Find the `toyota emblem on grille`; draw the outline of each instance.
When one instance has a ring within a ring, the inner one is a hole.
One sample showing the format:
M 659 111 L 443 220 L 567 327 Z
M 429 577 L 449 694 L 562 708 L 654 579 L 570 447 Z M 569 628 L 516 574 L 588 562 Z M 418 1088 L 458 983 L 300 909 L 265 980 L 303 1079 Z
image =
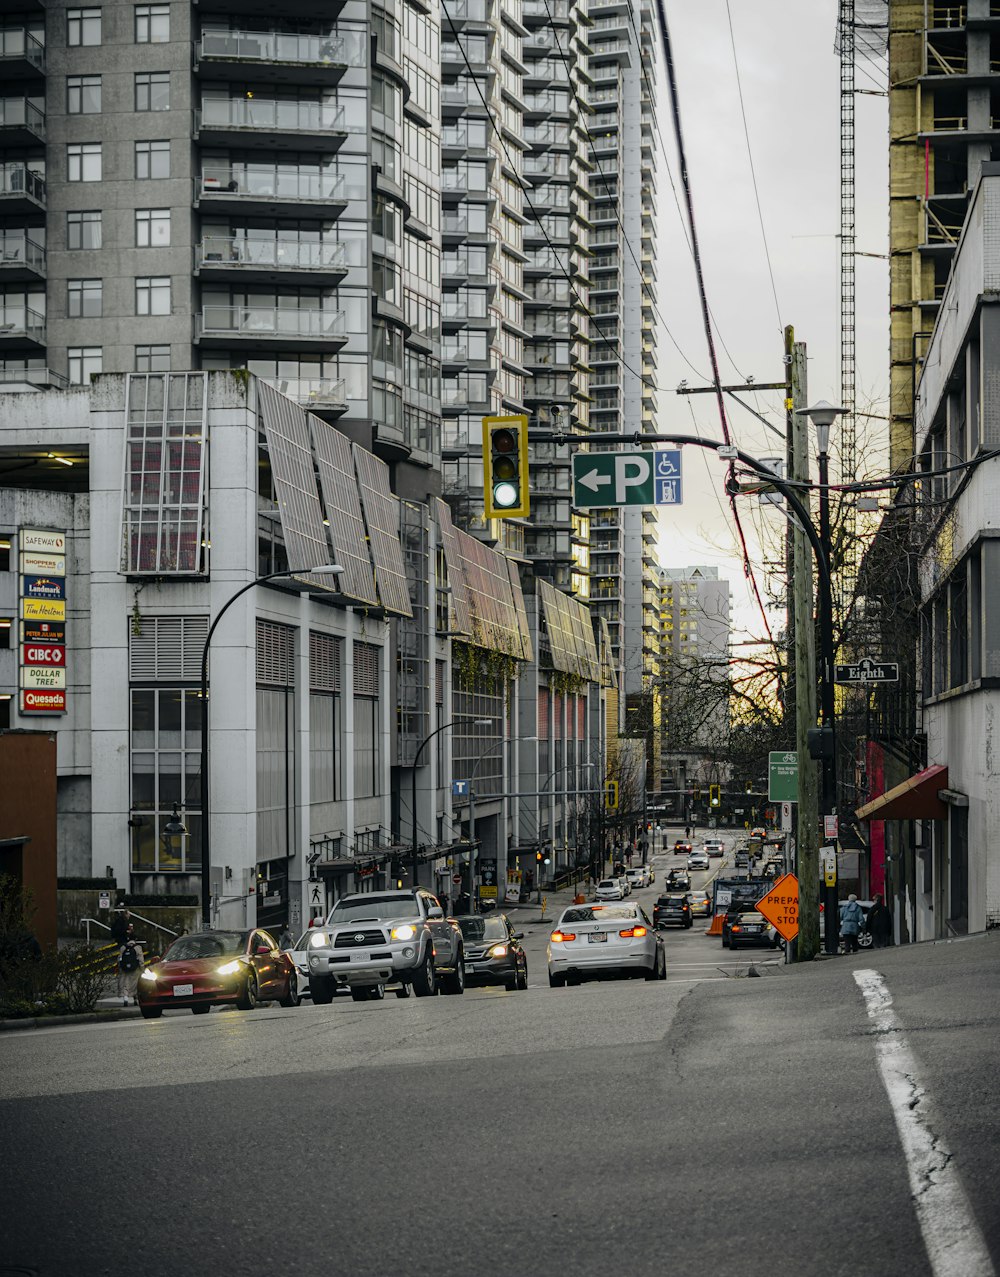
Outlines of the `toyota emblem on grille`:
M 365 938 L 364 933 L 358 933 L 353 937 L 358 943 L 363 942 Z

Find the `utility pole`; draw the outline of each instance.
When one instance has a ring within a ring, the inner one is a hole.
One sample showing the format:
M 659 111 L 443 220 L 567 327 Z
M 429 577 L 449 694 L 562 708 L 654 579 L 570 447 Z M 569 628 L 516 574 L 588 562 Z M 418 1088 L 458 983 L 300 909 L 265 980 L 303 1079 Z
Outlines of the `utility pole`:
M 794 569 L 793 525 L 790 519 L 786 523 L 785 554 L 786 562 L 786 671 L 784 683 L 784 713 L 787 720 L 794 721 L 796 711 L 795 612 L 793 603 L 792 584 L 795 578 Z M 794 409 L 802 405 L 796 401 L 796 380 L 794 327 L 788 324 L 784 330 L 785 405 L 786 419 L 786 449 L 785 472 L 790 478 L 794 475 L 793 442 Z M 802 391 L 800 396 L 804 402 L 805 396 Z
M 796 957 L 798 961 L 812 960 L 819 952 L 819 797 L 817 768 L 809 753 L 808 732 L 817 724 L 817 687 L 816 642 L 813 614 L 813 568 L 810 547 L 805 533 L 796 522 L 792 526 L 793 571 L 791 579 L 794 631 L 796 749 L 798 758 L 797 849 L 797 875 L 799 883 L 799 928 Z M 808 419 L 796 411 L 807 405 L 806 344 L 789 341 L 786 347 L 791 346 L 789 436 L 789 480 L 807 482 L 809 477 Z

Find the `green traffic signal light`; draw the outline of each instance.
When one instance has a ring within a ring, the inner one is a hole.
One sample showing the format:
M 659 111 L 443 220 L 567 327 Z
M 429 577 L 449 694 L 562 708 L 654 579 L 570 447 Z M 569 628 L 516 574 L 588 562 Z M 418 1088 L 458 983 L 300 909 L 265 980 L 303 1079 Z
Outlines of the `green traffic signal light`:
M 483 417 L 484 489 L 484 508 L 487 517 L 525 517 L 529 512 L 527 441 L 527 416 Z

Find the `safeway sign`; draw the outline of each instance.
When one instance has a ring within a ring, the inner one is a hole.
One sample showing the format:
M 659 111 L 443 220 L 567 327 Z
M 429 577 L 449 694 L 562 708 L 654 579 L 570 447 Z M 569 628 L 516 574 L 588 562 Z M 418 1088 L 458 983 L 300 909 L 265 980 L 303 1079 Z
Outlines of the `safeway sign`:
M 798 933 L 799 891 L 798 881 L 795 875 L 788 873 L 779 878 L 768 892 L 757 902 L 755 907 L 786 941 L 794 940 Z
M 669 450 L 573 454 L 573 504 L 578 507 L 647 506 L 682 503 L 680 449 Z

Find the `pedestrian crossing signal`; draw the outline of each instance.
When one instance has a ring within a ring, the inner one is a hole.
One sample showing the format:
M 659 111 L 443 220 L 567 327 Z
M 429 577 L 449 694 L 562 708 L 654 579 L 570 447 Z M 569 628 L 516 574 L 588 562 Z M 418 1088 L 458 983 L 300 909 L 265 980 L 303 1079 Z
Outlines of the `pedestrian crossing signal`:
M 524 415 L 483 417 L 484 496 L 484 511 L 487 518 L 502 517 L 527 517 L 529 513 L 528 450 L 528 418 Z

